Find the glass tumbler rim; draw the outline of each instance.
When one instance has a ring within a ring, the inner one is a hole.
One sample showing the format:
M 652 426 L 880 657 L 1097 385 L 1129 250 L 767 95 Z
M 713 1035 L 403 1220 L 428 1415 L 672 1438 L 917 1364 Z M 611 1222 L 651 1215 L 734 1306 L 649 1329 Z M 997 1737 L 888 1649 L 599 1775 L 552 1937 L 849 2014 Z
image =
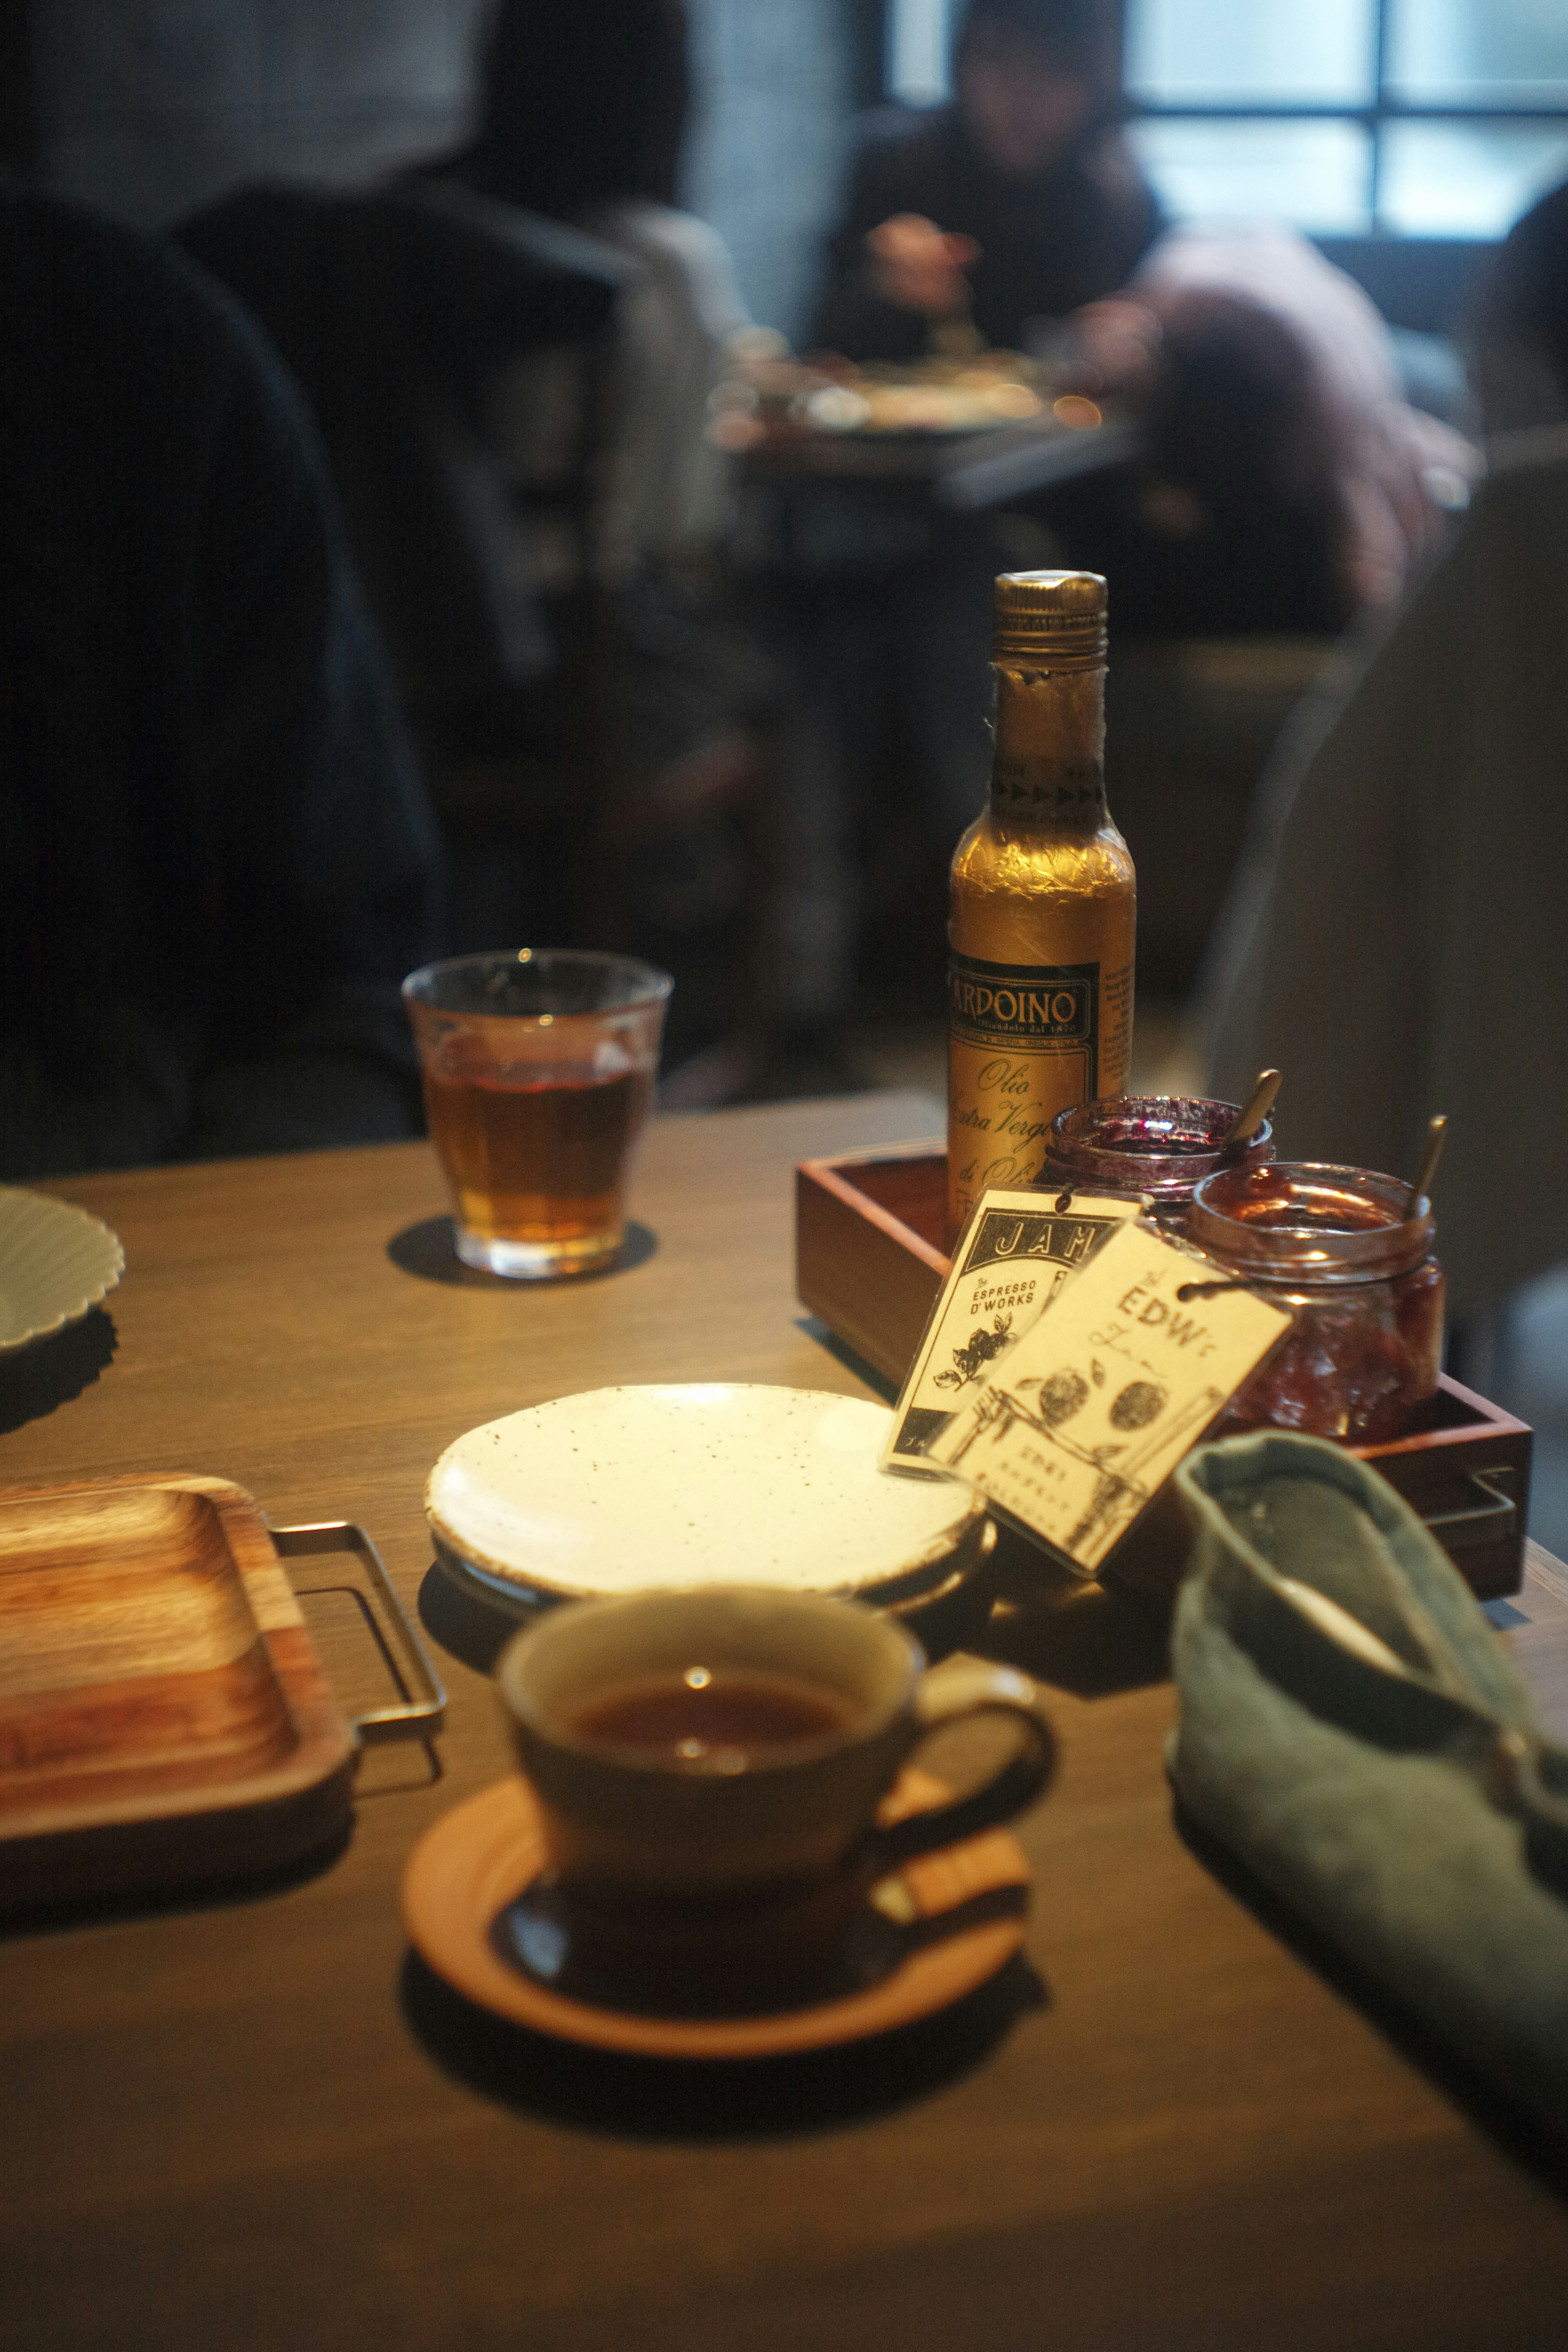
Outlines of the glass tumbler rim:
M 458 1018 L 514 1020 L 590 1021 L 665 1003 L 674 986 L 672 976 L 645 960 L 614 951 L 563 948 L 479 950 L 431 961 L 405 975 L 399 991 L 405 1004 Z M 593 1006 L 552 1011 L 550 1007 L 513 1008 L 501 1004 L 443 1003 L 440 997 L 440 982 L 503 973 L 517 965 L 531 966 L 543 973 L 548 965 L 562 965 L 583 975 L 590 966 L 620 978 L 611 1001 Z

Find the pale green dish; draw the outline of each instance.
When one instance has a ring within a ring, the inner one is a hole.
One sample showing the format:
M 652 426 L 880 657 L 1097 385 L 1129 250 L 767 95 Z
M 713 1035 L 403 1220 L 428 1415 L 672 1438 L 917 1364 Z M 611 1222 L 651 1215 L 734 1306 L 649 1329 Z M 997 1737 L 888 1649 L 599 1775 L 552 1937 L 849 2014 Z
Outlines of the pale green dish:
M 118 1236 L 95 1217 L 69 1203 L 21 1189 L 0 1186 L 0 1353 L 14 1351 L 58 1331 L 87 1313 L 118 1284 L 125 1265 L 125 1254 Z

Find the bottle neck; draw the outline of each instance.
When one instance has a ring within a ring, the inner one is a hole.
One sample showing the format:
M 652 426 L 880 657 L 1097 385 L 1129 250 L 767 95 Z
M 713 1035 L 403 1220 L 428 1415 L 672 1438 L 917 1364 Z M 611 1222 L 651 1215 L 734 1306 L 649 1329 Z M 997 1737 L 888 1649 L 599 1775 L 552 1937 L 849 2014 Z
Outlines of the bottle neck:
M 991 788 L 992 817 L 1011 828 L 1093 832 L 1108 822 L 1104 778 L 1104 669 L 1100 667 L 1051 670 L 1022 667 L 1010 661 L 994 663 L 995 692 L 994 746 Z

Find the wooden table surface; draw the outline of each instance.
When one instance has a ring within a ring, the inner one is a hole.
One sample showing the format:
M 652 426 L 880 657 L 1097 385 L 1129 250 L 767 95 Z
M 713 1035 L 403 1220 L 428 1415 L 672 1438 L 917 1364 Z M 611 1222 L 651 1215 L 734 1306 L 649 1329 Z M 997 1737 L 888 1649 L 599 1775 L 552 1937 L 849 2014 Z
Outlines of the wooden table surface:
M 0 1939 L 0 2346 L 479 2352 L 1042 2352 L 1561 2347 L 1568 2338 L 1568 2223 L 1549 2158 L 1420 2063 L 1229 1892 L 1177 1836 L 1160 1756 L 1173 1705 L 1157 1643 L 1127 1604 L 1079 1587 L 1021 1600 L 994 1642 L 1048 1684 L 1064 1757 L 1057 1788 L 1020 1830 L 1037 1876 L 1029 1956 L 978 2000 L 893 2043 L 736 2076 L 592 2060 L 489 2024 L 411 1962 L 396 1918 L 397 1878 L 418 1832 L 507 1764 L 493 1695 L 475 1667 L 437 1652 L 452 1696 L 437 1778 L 416 1748 L 372 1759 L 349 1845 L 318 1874 L 247 1898 L 75 1924 Z M 612 1380 L 749 1379 L 859 1391 L 793 1300 L 790 1174 L 797 1159 L 929 1133 L 930 1104 L 885 1096 L 660 1123 L 649 1138 L 637 1203 L 658 1248 L 607 1280 L 546 1291 L 439 1278 L 440 1182 L 424 1145 L 91 1179 L 53 1187 L 108 1217 L 126 1243 L 128 1275 L 100 1316 L 74 1341 L 0 1365 L 0 1483 L 125 1470 L 206 1471 L 239 1480 L 276 1521 L 349 1515 L 367 1525 L 410 1601 L 429 1566 L 419 1499 L 428 1465 L 459 1431 L 506 1410 Z M 1548 1562 L 1519 1599 L 1511 1640 L 1568 1721 L 1568 1587 Z

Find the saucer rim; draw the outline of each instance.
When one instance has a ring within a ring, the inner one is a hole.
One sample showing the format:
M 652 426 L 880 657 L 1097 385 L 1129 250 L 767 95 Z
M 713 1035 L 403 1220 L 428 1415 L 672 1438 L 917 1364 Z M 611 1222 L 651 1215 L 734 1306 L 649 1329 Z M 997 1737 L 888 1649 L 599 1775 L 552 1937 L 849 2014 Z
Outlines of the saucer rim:
M 798 2054 L 865 2040 L 937 2013 L 994 1977 L 1026 1943 L 1027 1916 L 986 1921 L 912 1951 L 889 1976 L 860 1990 L 768 2015 L 698 2019 L 650 2016 L 599 2006 L 553 1991 L 502 1959 L 490 1938 L 495 1919 L 529 1885 L 543 1859 L 542 1832 L 532 1793 L 521 1775 L 511 1774 L 463 1801 L 427 1830 L 411 1853 L 403 1875 L 401 1906 L 404 1928 L 418 1957 L 459 1994 L 492 2014 L 562 2041 L 623 2054 L 679 2060 L 732 2060 Z M 1011 1830 L 996 1828 L 904 1865 L 898 1874 L 922 1918 L 940 1915 L 955 1898 L 942 1892 L 956 1873 L 965 1894 L 1033 1882 L 1028 1860 Z M 933 1775 L 906 1767 L 888 1803 L 888 1817 L 926 1809 L 951 1793 Z

